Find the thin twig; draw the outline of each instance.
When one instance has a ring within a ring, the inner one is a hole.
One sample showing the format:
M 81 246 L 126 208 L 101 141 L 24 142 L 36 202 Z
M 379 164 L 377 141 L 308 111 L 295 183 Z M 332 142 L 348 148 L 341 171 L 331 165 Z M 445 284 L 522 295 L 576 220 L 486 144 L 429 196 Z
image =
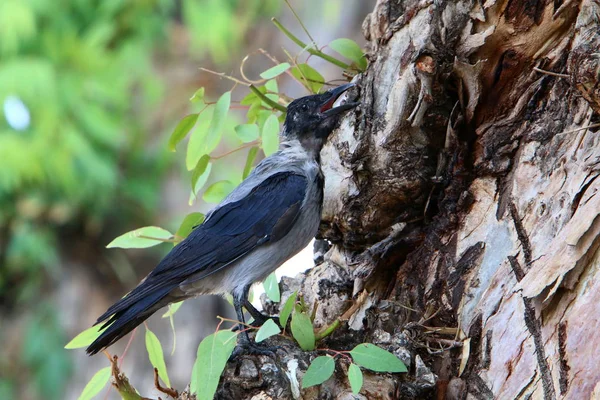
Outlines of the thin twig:
M 154 367 L 154 384 L 156 389 L 161 392 L 164 393 L 173 398 L 176 399 L 179 395 L 178 391 L 172 388 L 170 388 L 164 387 L 160 385 L 159 378 L 158 369 Z
M 254 140 L 256 141 L 249 142 L 242 145 L 241 146 L 226 152 L 220 155 L 216 156 L 210 156 L 211 160 L 217 160 L 223 158 L 240 150 L 257 145 L 260 143 L 258 140 Z
M 113 385 L 109 385 L 104 397 L 103 396 L 103 400 L 107 400 L 110 394 L 113 387 Z M 103 353 L 108 359 L 112 366 L 113 359 L 109 352 L 107 350 L 103 350 Z
M 265 50 L 261 48 L 257 50 L 276 64 L 277 65 L 281 63 L 273 56 Z M 277 93 L 279 96 L 289 103 L 294 100 L 282 93 Z M 295 80 L 298 81 L 298 80 L 291 72 L 291 68 L 288 68 L 285 72 L 290 78 Z M 294 61 L 292 63 L 295 67 L 298 64 Z M 284 49 L 283 49 L 286 54 L 288 54 L 286 50 Z
M 557 77 L 569 78 L 571 77 L 567 74 L 558 73 L 541 69 L 542 68 L 534 67 L 533 66 L 533 70 L 537 72 Z
M 299 66 L 297 62 L 297 57 L 293 58 L 287 50 L 283 49 L 287 56 L 297 69 L 304 81 L 301 79 L 299 79 L 292 75 L 295 80 L 301 84 L 307 89 L 309 93 L 314 94 L 316 93 L 312 89 L 308 84 L 308 82 L 322 84 L 320 85 L 334 86 L 338 86 L 324 81 L 320 81 L 308 78 Z M 342 81 L 347 82 L 347 79 Z
M 230 109 L 242 109 L 246 110 L 250 108 L 249 106 L 239 105 L 232 105 L 231 104 Z M 218 102 L 207 102 L 204 104 L 209 105 L 214 105 Z M 236 101 L 232 100 L 231 103 L 240 103 L 240 101 Z
M 125 356 L 135 336 L 137 331 L 137 327 L 136 327 L 131 334 L 129 339 L 123 352 L 123 353 L 120 358 L 119 368 L 121 368 L 124 361 Z
M 257 329 L 259 328 L 246 323 L 243 323 L 240 321 L 219 316 L 216 317 L 222 321 L 224 321 L 231 322 L 236 324 L 241 325 L 248 327 L 248 329 Z
M 289 8 L 292 12 L 295 17 L 301 26 L 302 28 L 309 38 L 314 45 L 317 46 L 317 44 L 313 37 L 310 34 L 300 18 L 292 7 L 288 0 L 285 0 L 286 3 Z
M 346 358 L 351 361 L 352 361 L 351 357 L 347 354 L 349 352 L 347 351 L 339 351 L 331 349 L 325 348 L 317 348 L 316 351 L 322 351 L 332 353 L 335 355 L 333 356 L 341 356 Z
M 266 81 L 268 81 L 266 79 L 252 80 L 247 77 L 244 72 L 244 66 L 246 62 L 249 58 L 251 54 L 247 54 L 243 59 L 240 65 L 240 73 L 243 78 L 244 79 L 252 84 L 261 84 Z
M 206 68 L 200 67 L 200 70 L 207 72 L 220 77 L 228 79 L 238 84 L 245 85 L 243 86 L 249 87 L 250 85 L 249 83 L 245 82 L 234 77 L 228 75 L 224 73 L 220 73 Z
M 419 310 L 414 309 L 402 304 L 397 304 L 401 307 L 413 312 L 419 312 Z
M 310 54 L 315 55 L 341 68 L 345 69 L 349 69 L 351 67 L 349 65 L 335 58 L 328 55 L 313 47 L 306 47 L 309 46 L 294 35 L 281 24 L 276 18 L 272 18 L 272 22 L 291 40 L 299 46 L 309 52 Z
M 568 134 L 577 132 L 583 130 L 587 129 L 592 128 L 600 127 L 600 123 L 597 123 L 593 124 L 585 126 L 575 129 L 569 131 L 565 131 L 558 134 Z
M 265 56 L 271 60 L 275 65 L 279 65 L 281 63 L 277 59 L 265 50 L 263 48 L 259 48 L 258 51 Z
M 434 327 L 428 326 L 421 324 L 417 324 L 426 330 L 425 334 L 437 334 L 455 336 L 456 334 L 457 328 L 453 327 Z
M 219 331 L 223 322 L 224 322 L 223 319 L 221 319 L 218 324 L 216 328 L 215 333 Z M 218 316 L 217 317 L 218 319 Z
M 283 50 L 288 57 L 288 58 L 293 65 L 304 79 L 304 81 L 303 81 L 295 76 L 290 72 L 294 80 L 295 80 L 299 83 L 311 94 L 313 94 L 313 92 L 308 83 L 307 79 L 297 62 L 297 57 L 292 57 L 290 53 L 284 48 L 283 49 Z

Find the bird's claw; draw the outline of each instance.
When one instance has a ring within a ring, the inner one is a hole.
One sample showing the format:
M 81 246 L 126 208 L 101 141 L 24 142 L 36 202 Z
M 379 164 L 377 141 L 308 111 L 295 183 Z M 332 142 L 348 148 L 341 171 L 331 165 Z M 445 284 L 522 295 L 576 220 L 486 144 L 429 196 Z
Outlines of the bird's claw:
M 233 360 L 239 356 L 244 355 L 259 355 L 268 356 L 274 359 L 276 358 L 276 352 L 279 350 L 284 350 L 284 348 L 280 346 L 260 346 L 253 342 L 249 342 L 243 341 L 243 342 L 238 343 L 231 356 L 229 360 Z

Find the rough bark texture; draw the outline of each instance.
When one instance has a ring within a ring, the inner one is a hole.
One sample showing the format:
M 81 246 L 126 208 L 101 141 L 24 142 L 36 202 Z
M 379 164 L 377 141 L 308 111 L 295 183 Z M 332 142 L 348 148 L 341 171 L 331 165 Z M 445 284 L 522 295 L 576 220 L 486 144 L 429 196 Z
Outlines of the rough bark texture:
M 321 386 L 300 391 L 297 385 L 314 354 L 293 350 L 281 358 L 245 357 L 229 363 L 217 397 L 231 399 L 398 399 L 553 399 L 557 398 L 584 399 L 600 392 L 597 346 L 600 342 L 600 307 L 596 296 L 600 291 L 600 196 L 600 148 L 598 128 L 583 128 L 598 123 L 600 108 L 600 3 L 596 0 L 381 1 L 362 25 L 369 44 L 369 70 L 357 79 L 362 107 L 347 117 L 322 153 L 326 183 L 326 200 L 321 236 L 333 244 L 315 268 L 294 279 L 283 280 L 284 292 L 300 289 L 309 304 L 318 303 L 315 325 L 326 326 L 339 318 L 354 304 L 357 310 L 318 346 L 344 350 L 367 340 L 392 351 L 409 364 L 409 374 L 365 374 L 365 384 L 359 396 L 353 398 L 345 374 L 346 364 L 338 361 L 335 376 Z

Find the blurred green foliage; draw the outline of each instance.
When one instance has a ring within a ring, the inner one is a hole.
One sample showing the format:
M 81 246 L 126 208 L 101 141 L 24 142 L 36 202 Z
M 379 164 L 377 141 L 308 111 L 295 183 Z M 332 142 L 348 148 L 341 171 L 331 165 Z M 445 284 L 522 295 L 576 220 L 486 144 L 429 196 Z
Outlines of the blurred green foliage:
M 33 382 L 39 393 L 43 393 L 45 399 L 63 399 L 63 386 L 71 374 L 72 370 L 70 360 L 61 349 L 65 336 L 61 328 L 57 310 L 47 304 L 43 304 L 26 327 L 24 342 L 28 345 L 22 346 L 22 360 L 32 373 Z
M 153 66 L 153 56 L 167 45 L 172 26 L 182 21 L 190 32 L 190 48 L 198 56 L 210 55 L 216 62 L 223 63 L 243 42 L 245 32 L 259 15 L 271 15 L 279 5 L 278 0 L 183 0 L 179 2 L 163 0 L 0 0 L 0 303 L 5 313 L 14 306 L 25 307 L 34 313 L 22 338 L 23 346 L 17 364 L 0 362 L 0 398 L 11 398 L 16 389 L 10 378 L 19 378 L 19 364 L 28 369 L 35 390 L 47 399 L 62 399 L 65 382 L 70 372 L 68 354 L 61 350 L 65 339 L 57 312 L 41 301 L 40 292 L 61 278 L 61 247 L 76 252 L 71 240 L 80 236 L 99 247 L 99 236 L 150 220 L 156 211 L 160 185 L 172 157 L 150 138 L 153 114 L 159 105 L 164 86 Z M 10 120 L 16 114 L 21 114 L 21 125 Z
M 240 47 L 245 41 L 245 37 L 259 17 L 275 15 L 281 6 L 282 0 L 182 0 L 183 20 L 191 33 L 191 47 L 199 53 L 208 52 L 215 63 L 219 64 L 228 61 L 230 54 L 240 54 Z
M 59 247 L 65 227 L 97 237 L 107 221 L 125 218 L 141 220 L 140 216 L 155 209 L 160 178 L 167 165 L 165 157 L 148 151 L 144 113 L 155 105 L 161 94 L 161 82 L 152 74 L 152 48 L 165 39 L 165 20 L 171 11 L 168 1 L 86 1 L 2 0 L 0 4 L 0 104 L 4 105 L 4 118 L 0 118 L 0 266 L 0 297 L 4 306 L 20 305 L 34 311 L 25 328 L 18 365 L 1 365 L 2 375 L 10 380 L 0 381 L 3 393 L 16 390 L 10 382 L 11 377 L 23 379 L 19 365 L 29 372 L 28 384 L 47 399 L 60 399 L 71 370 L 69 357 L 62 351 L 65 335 L 56 311 L 48 304 L 40 303 L 40 294 L 48 277 L 60 279 Z M 30 120 L 19 126 L 9 123 L 12 110 L 7 106 L 11 99 L 22 103 Z
M 30 124 L 21 130 L 15 130 L 5 118 L 0 121 L 0 220 L 4 268 L 0 274 L 0 294 L 10 299 L 26 300 L 35 293 L 40 281 L 39 270 L 57 265 L 57 246 L 56 227 L 74 223 L 82 224 L 91 232 L 100 230 L 107 215 L 117 212 L 123 215 L 134 215 L 153 210 L 156 202 L 157 186 L 166 162 L 145 148 L 147 138 L 143 115 L 161 96 L 161 83 L 153 75 L 151 60 L 153 46 L 165 37 L 165 19 L 170 11 L 166 1 L 71 1 L 50 2 L 39 0 L 4 0 L 0 4 L 0 104 L 5 104 L 7 98 L 18 98 L 30 113 Z

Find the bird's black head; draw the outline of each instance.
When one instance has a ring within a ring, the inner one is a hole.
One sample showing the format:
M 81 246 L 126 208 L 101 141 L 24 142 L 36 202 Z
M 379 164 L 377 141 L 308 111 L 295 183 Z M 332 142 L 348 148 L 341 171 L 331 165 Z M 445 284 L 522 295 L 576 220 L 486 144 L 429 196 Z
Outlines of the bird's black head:
M 321 94 L 306 96 L 295 100 L 288 105 L 283 134 L 286 139 L 293 140 L 299 140 L 302 145 L 307 149 L 319 151 L 324 142 L 335 127 L 342 113 L 359 105 L 359 102 L 347 102 L 338 106 L 333 107 L 336 100 L 346 91 L 355 85 L 352 83 L 348 83 L 325 92 Z

